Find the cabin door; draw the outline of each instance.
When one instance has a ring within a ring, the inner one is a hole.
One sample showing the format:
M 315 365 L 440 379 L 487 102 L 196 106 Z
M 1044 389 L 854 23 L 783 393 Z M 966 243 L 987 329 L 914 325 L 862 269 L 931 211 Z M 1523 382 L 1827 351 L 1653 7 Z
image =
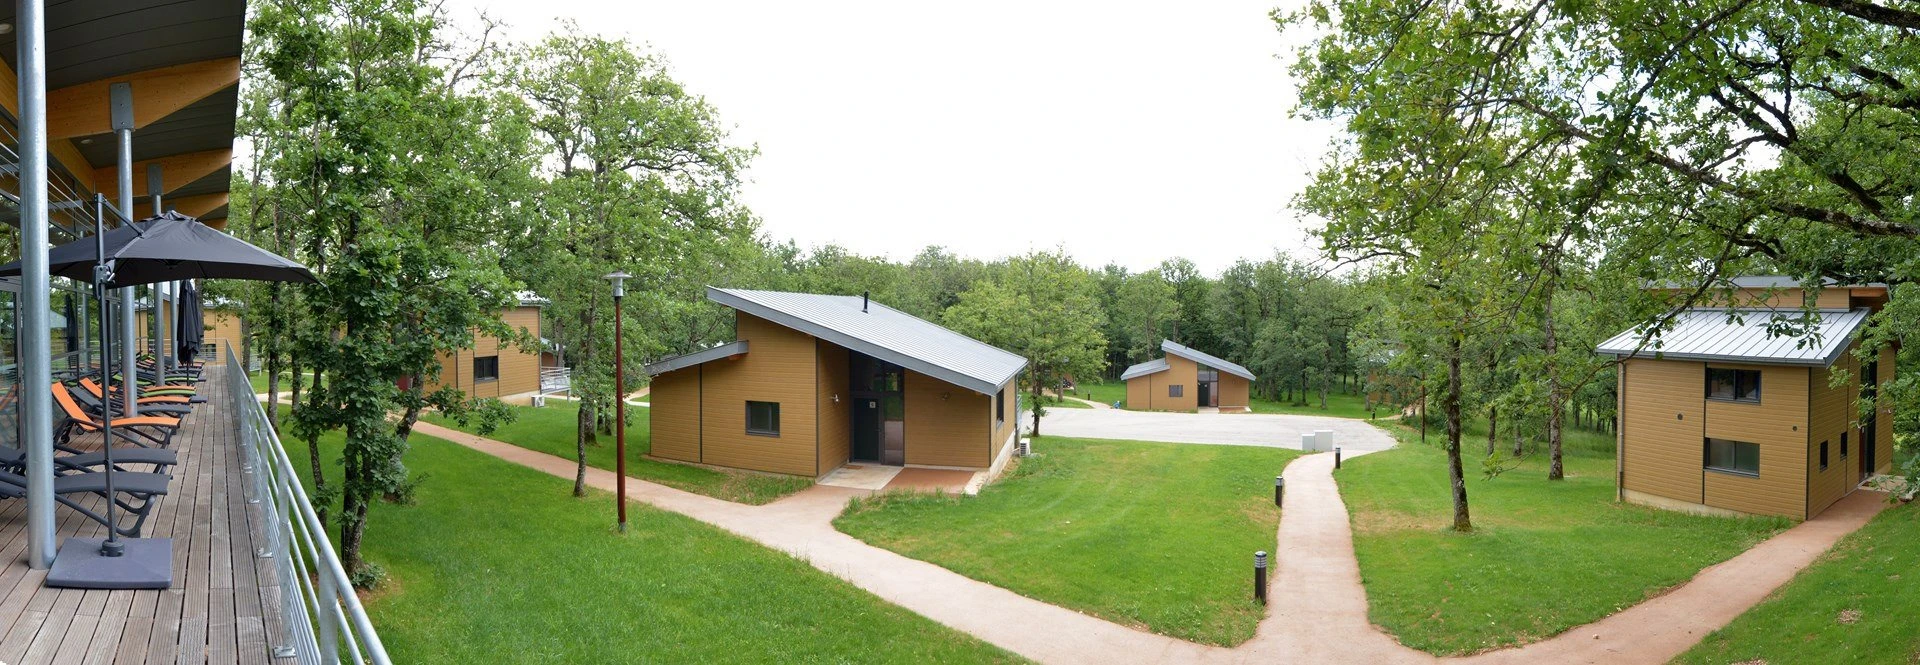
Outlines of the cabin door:
M 881 420 L 878 398 L 855 398 L 852 402 L 852 453 L 850 457 L 854 460 L 876 462 L 880 461 Z
M 1212 382 L 1200 381 L 1198 384 L 1198 405 L 1202 407 L 1207 407 L 1218 406 L 1213 400 L 1214 391 Z

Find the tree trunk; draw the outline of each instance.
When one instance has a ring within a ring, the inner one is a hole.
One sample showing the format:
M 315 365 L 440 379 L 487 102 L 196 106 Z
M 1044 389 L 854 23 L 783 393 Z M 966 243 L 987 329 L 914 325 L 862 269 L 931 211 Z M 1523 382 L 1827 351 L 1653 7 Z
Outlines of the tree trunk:
M 1459 532 L 1468 532 L 1472 530 L 1462 462 L 1462 412 L 1461 343 L 1457 336 L 1451 341 L 1448 362 L 1448 382 L 1442 405 L 1445 413 L 1447 429 L 1447 451 L 1454 512 L 1452 528 Z
M 1550 461 L 1548 474 L 1549 480 L 1562 480 L 1564 476 L 1562 453 L 1562 403 L 1561 386 L 1557 363 L 1557 335 L 1554 317 L 1554 292 L 1556 268 L 1550 265 L 1543 292 L 1543 304 L 1544 350 L 1546 362 L 1547 398 L 1548 406 L 1547 410 L 1546 435 Z
M 576 474 L 573 492 L 574 497 L 585 497 L 585 479 L 587 467 L 587 444 L 593 430 L 593 409 L 583 400 L 577 413 L 576 434 Z
M 1031 436 L 1037 437 L 1041 435 L 1040 423 L 1043 410 L 1040 401 L 1042 391 L 1037 364 L 1030 361 L 1031 373 L 1030 399 L 1033 425 Z

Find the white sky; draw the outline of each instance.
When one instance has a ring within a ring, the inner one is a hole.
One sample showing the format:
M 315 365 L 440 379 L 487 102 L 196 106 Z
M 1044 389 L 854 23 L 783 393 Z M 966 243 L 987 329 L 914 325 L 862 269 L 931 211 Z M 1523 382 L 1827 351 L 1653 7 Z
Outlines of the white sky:
M 1139 271 L 1175 255 L 1190 258 L 1208 273 L 1280 250 L 1311 257 L 1302 218 L 1288 207 L 1325 150 L 1330 127 L 1288 117 L 1295 96 L 1284 58 L 1295 50 L 1266 16 L 1276 0 L 1175 3 L 993 1 L 968 3 L 683 1 L 452 0 L 456 19 L 482 9 L 510 24 L 510 38 L 532 41 L 572 17 L 588 30 L 648 43 L 671 60 L 676 78 L 718 107 L 738 143 L 759 145 L 743 197 L 773 239 L 795 239 L 803 248 L 836 242 L 857 252 L 906 259 L 928 244 L 940 244 L 962 255 L 988 259 L 1063 244 L 1081 263 L 1097 266 L 1113 261 Z

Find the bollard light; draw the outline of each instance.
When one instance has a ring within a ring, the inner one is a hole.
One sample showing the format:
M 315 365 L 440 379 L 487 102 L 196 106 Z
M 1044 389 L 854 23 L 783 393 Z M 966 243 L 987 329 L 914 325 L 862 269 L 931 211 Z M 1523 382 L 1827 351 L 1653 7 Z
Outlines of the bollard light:
M 1254 568 L 1254 596 L 1263 605 L 1267 603 L 1267 585 L 1266 581 L 1268 564 L 1266 551 L 1257 551 L 1255 555 Z
M 1276 507 L 1282 507 L 1284 490 L 1284 478 L 1281 476 L 1276 476 L 1274 486 L 1274 503 Z
M 1334 468 L 1337 470 L 1341 468 L 1342 464 L 1342 448 L 1337 446 L 1334 448 L 1335 460 L 1335 464 Z

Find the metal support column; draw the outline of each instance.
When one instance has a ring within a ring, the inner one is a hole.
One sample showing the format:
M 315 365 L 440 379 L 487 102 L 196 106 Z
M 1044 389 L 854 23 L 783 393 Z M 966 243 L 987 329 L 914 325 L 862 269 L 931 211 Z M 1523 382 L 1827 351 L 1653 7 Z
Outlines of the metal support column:
M 162 349 L 169 353 L 156 355 L 156 366 L 164 369 L 170 374 L 178 371 L 177 342 L 179 281 L 165 283 L 169 304 L 168 309 L 167 326 L 158 328 L 162 334 L 156 334 L 156 339 Z M 164 213 L 162 195 L 164 187 L 162 167 L 159 163 L 150 163 L 147 168 L 148 191 L 152 201 L 153 215 L 158 216 Z
M 112 83 L 109 89 L 112 127 L 116 133 L 118 155 L 117 164 L 118 195 L 117 212 L 131 218 L 133 207 L 132 184 L 132 135 L 134 123 L 130 82 Z M 122 414 L 138 414 L 137 403 L 138 396 L 135 340 L 137 336 L 134 307 L 135 291 L 133 287 L 119 288 L 121 328 L 121 363 L 123 407 Z
M 45 0 L 16 0 L 19 168 L 21 284 L 18 321 L 19 418 L 22 444 L 27 452 L 27 507 L 29 527 L 29 565 L 34 569 L 50 569 L 57 553 L 54 518 L 51 355 L 48 322 L 50 308 L 48 174 L 46 102 Z

